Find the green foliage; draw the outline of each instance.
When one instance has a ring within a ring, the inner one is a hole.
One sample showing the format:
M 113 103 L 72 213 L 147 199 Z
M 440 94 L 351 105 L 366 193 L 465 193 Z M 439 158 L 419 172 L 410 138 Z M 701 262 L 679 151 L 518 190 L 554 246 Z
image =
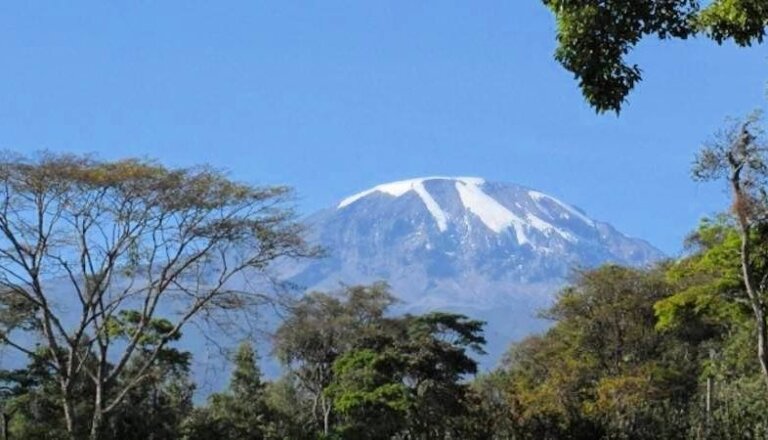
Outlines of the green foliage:
M 418 316 L 388 317 L 386 311 L 394 301 L 385 284 L 351 287 L 337 295 L 315 293 L 299 301 L 277 333 L 276 347 L 281 358 L 292 369 L 300 389 L 314 404 L 306 406 L 311 412 L 307 417 L 314 420 L 316 435 L 355 439 L 383 439 L 405 434 L 409 438 L 441 438 L 466 432 L 467 418 L 471 415 L 469 386 L 462 379 L 477 372 L 477 363 L 469 356 L 469 352 L 481 353 L 485 340 L 482 335 L 483 323 L 457 314 L 435 312 Z
M 703 33 L 720 43 L 729 39 L 743 46 L 762 41 L 768 21 L 768 7 L 763 0 L 715 0 L 702 9 L 697 0 L 541 0 L 556 15 L 558 47 L 554 56 L 563 66 L 574 74 L 586 99 L 598 112 L 613 111 L 619 112 L 629 93 L 642 78 L 640 66 L 630 63 L 626 58 L 642 39 L 653 36 L 660 38 L 686 38 Z
M 768 437 L 768 400 L 765 395 L 765 386 L 758 375 L 740 377 L 734 380 L 719 382 L 714 393 L 714 406 L 712 412 L 708 417 L 701 404 L 691 415 L 693 420 L 690 438 L 703 438 L 715 440 L 762 439 Z
M 401 430 L 405 423 L 407 411 L 411 404 L 409 391 L 402 381 L 402 373 L 403 361 L 398 354 L 390 352 L 377 353 L 369 349 L 362 349 L 344 354 L 333 364 L 334 380 L 326 389 L 325 393 L 330 396 L 342 422 L 337 431 L 344 438 L 375 439 L 388 439 Z
M 69 438 L 63 421 L 58 403 L 60 392 L 51 377 L 51 373 L 45 364 L 33 360 L 26 368 L 10 371 L 0 371 L 0 381 L 4 390 L 2 398 L 2 411 L 9 419 L 9 433 L 11 438 L 20 438 L 34 440 L 50 439 L 55 440 Z
M 271 434 L 269 438 L 290 440 L 291 439 L 308 439 L 314 437 L 314 421 L 312 417 L 312 401 L 301 388 L 296 378 L 292 373 L 288 372 L 274 382 L 268 383 L 265 389 L 265 396 L 267 404 L 272 414 Z
M 266 402 L 265 387 L 254 349 L 250 343 L 242 343 L 235 354 L 233 370 L 228 392 L 210 395 L 208 408 L 198 409 L 184 425 L 184 438 L 188 440 L 201 440 L 215 437 L 224 440 L 255 440 L 268 438 L 271 431 L 272 413 Z
M 712 38 L 719 43 L 732 38 L 738 45 L 747 46 L 755 42 L 759 43 L 763 41 L 768 23 L 768 4 L 762 0 L 718 0 L 711 3 L 698 17 L 697 25 L 701 28 Z
M 363 349 L 344 354 L 335 362 L 333 368 L 335 379 L 333 384 L 326 389 L 326 393 L 334 397 L 334 401 L 338 410 L 343 413 L 349 413 L 368 406 L 382 406 L 395 411 L 405 411 L 408 406 L 407 392 L 405 385 L 399 382 L 396 374 L 402 367 L 402 360 L 397 355 L 390 353 L 377 353 L 369 349 Z
M 564 288 L 545 315 L 555 323 L 545 334 L 529 337 L 511 347 L 500 370 L 471 379 L 478 367 L 469 354 L 483 350 L 483 323 L 458 314 L 435 312 L 422 315 L 389 316 L 387 309 L 392 300 L 385 286 L 354 287 L 335 295 L 317 293 L 298 302 L 280 330 L 284 350 L 291 350 L 291 368 L 277 381 L 264 382 L 252 344 L 242 343 L 233 358 L 233 370 L 228 390 L 210 396 L 206 405 L 193 407 L 193 386 L 188 377 L 189 358 L 182 353 L 157 359 L 146 381 L 132 390 L 105 423 L 104 434 L 107 438 L 170 440 L 346 439 L 523 440 L 640 440 L 759 439 L 768 434 L 768 403 L 753 354 L 754 322 L 742 311 L 733 290 L 740 287 L 735 267 L 733 230 L 727 220 L 705 221 L 689 241 L 690 254 L 680 260 L 642 270 L 610 265 L 578 273 L 571 286 Z M 35 359 L 26 369 L 0 373 L 0 379 L 6 386 L 2 398 L 4 412 L 10 415 L 10 435 L 27 439 L 70 439 L 57 404 L 60 394 L 48 363 Z M 126 337 L 135 323 L 127 312 L 114 327 L 113 337 Z M 93 388 L 84 386 L 76 414 L 87 414 Z M 316 383 L 298 375 L 321 372 L 328 375 Z M 138 358 L 129 364 L 125 378 L 143 362 Z M 709 410 L 705 406 L 708 382 L 711 390 Z M 151 331 L 142 344 L 153 346 Z M 329 361 L 328 371 L 318 367 Z
M 104 435 L 108 438 L 112 438 L 124 440 L 142 440 L 146 439 L 161 440 L 175 440 L 180 438 L 180 429 L 184 421 L 193 408 L 192 398 L 195 387 L 188 376 L 189 372 L 186 366 L 169 364 L 155 369 L 151 378 L 138 387 L 132 390 L 120 407 L 108 420 Z
M 290 307 L 288 316 L 276 332 L 275 351 L 280 361 L 290 369 L 304 392 L 311 396 L 313 403 L 310 416 L 316 426 L 326 435 L 330 434 L 333 404 L 325 392 L 333 380 L 333 365 L 340 356 L 357 347 L 367 346 L 378 348 L 391 339 L 382 336 L 382 329 L 391 324 L 384 316 L 389 306 L 395 302 L 385 283 L 369 286 L 355 286 L 347 288 L 339 295 L 330 295 L 317 292 L 305 296 Z
M 501 378 L 510 421 L 503 428 L 518 438 L 623 439 L 720 439 L 765 438 L 768 433 L 766 413 L 768 401 L 763 382 L 768 379 L 766 304 L 768 288 L 768 212 L 766 144 L 756 115 L 731 127 L 698 155 L 692 174 L 699 180 L 726 180 L 734 197 L 730 214 L 704 220 L 687 241 L 687 255 L 647 270 L 608 266 L 579 273 L 572 285 L 564 289 L 544 316 L 554 319 L 555 325 L 544 335 L 528 338 L 510 349 Z M 738 8 L 764 6 L 738 2 L 712 2 L 701 19 L 732 9 L 729 20 L 743 20 Z M 755 38 L 761 39 L 765 21 Z M 603 3 L 600 7 L 611 8 L 617 4 Z
M 594 270 L 579 273 L 572 286 L 564 289 L 553 306 L 544 315 L 557 322 L 545 335 L 526 339 L 512 348 L 505 359 L 504 387 L 510 418 L 506 428 L 516 432 L 523 438 L 630 439 L 679 438 L 687 429 L 686 403 L 697 391 L 697 379 L 701 370 L 696 342 L 683 339 L 677 334 L 658 332 L 653 305 L 671 294 L 672 287 L 665 277 L 666 266 L 643 270 L 608 265 Z
M 9 422 L 9 434 L 11 438 L 36 439 L 69 439 L 70 436 L 61 410 L 60 401 L 63 393 L 55 377 L 55 373 L 48 359 L 51 355 L 41 348 L 35 356 L 30 356 L 29 361 L 25 367 L 14 370 L 0 370 L 0 382 L 2 410 Z M 91 410 L 94 387 L 82 373 L 74 383 L 73 392 L 80 397 L 73 405 L 73 417 L 84 418 Z M 75 433 L 83 439 L 86 435 L 85 430 L 80 430 Z
M 695 233 L 688 238 L 689 246 L 693 251 L 691 255 L 672 264 L 667 272 L 667 278 L 677 292 L 654 305 L 658 321 L 657 327 L 662 330 L 698 331 L 705 336 L 712 336 L 716 328 L 742 322 L 749 318 L 747 306 L 740 298 L 744 286 L 741 278 L 740 255 L 741 240 L 733 225 L 723 218 L 713 220 L 705 219 Z

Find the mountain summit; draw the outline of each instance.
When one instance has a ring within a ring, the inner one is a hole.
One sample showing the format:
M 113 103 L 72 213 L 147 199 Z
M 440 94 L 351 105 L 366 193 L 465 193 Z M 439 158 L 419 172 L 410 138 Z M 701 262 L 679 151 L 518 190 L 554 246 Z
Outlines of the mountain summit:
M 544 285 L 560 285 L 573 268 L 595 266 L 606 262 L 642 266 L 662 258 L 662 253 L 644 241 L 625 236 L 606 223 L 593 220 L 579 209 L 541 192 L 513 184 L 490 182 L 474 177 L 429 177 L 400 181 L 379 185 L 346 198 L 332 208 L 320 211 L 307 219 L 310 240 L 325 247 L 330 255 L 326 259 L 303 264 L 293 269 L 289 278 L 309 288 L 333 288 L 340 282 L 351 283 L 387 280 L 406 302 L 455 305 L 467 301 L 474 306 L 493 305 L 508 295 L 538 293 Z
M 427 177 L 382 184 L 345 198 L 336 205 L 308 217 L 309 239 L 327 249 L 328 255 L 325 259 L 294 264 L 280 271 L 291 281 L 309 289 L 336 289 L 340 283 L 353 284 L 386 280 L 408 308 L 419 310 L 439 308 L 450 309 L 490 320 L 489 328 L 499 328 L 505 338 L 529 332 L 534 323 L 535 310 L 545 306 L 574 268 L 589 268 L 608 262 L 637 266 L 646 265 L 662 258 L 662 253 L 646 242 L 626 236 L 608 224 L 592 219 L 579 209 L 547 194 L 518 185 L 493 182 L 474 177 Z

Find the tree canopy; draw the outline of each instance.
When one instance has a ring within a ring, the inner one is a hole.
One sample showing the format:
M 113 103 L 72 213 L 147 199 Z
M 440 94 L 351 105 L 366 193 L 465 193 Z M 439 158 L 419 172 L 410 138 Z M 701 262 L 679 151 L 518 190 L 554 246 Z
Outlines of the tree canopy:
M 673 38 L 684 39 L 702 34 L 720 44 L 729 40 L 743 47 L 762 42 L 768 25 L 768 4 L 762 0 L 715 0 L 704 5 L 696 0 L 541 0 L 556 16 L 558 45 L 554 57 L 568 70 L 573 73 L 587 101 L 598 112 L 612 111 L 619 112 L 630 93 L 642 78 L 642 69 L 628 59 L 632 51 L 642 39 L 654 37 L 662 39 Z
M 0 286 L 2 309 L 0 338 L 4 344 L 46 366 L 58 385 L 68 433 L 75 434 L 87 426 L 92 439 L 101 438 L 105 415 L 117 410 L 134 390 L 148 380 L 158 365 L 176 353 L 168 346 L 179 338 L 185 325 L 194 318 L 215 315 L 218 311 L 249 308 L 264 301 L 264 295 L 240 288 L 247 283 L 234 283 L 235 277 L 258 273 L 278 257 L 310 257 L 315 251 L 303 242 L 302 231 L 287 204 L 290 191 L 283 187 L 260 188 L 230 180 L 223 173 L 206 167 L 171 169 L 146 160 L 103 161 L 81 156 L 46 153 L 25 157 L 8 153 L 0 156 Z M 83 379 L 92 385 L 92 401 L 83 408 L 76 407 Z

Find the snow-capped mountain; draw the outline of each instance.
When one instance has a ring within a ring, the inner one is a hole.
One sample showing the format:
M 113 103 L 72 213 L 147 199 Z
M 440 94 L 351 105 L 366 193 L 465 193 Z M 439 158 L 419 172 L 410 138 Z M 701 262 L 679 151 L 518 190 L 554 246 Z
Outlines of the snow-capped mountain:
M 350 196 L 334 206 L 316 213 L 307 219 L 310 240 L 324 247 L 328 254 L 326 258 L 281 268 L 283 275 L 293 282 L 309 289 L 332 290 L 340 285 L 386 281 L 409 308 L 420 310 L 437 308 L 457 310 L 489 320 L 489 329 L 508 339 L 543 326 L 533 318 L 537 309 L 546 305 L 574 268 L 592 267 L 607 262 L 641 266 L 663 258 L 662 253 L 644 241 L 625 236 L 606 223 L 594 220 L 578 209 L 549 195 L 517 185 L 491 182 L 472 177 L 428 177 L 383 184 Z
M 346 198 L 334 207 L 318 212 L 307 219 L 310 240 L 326 248 L 329 257 L 293 267 L 288 278 L 308 288 L 335 288 L 339 282 L 352 283 L 385 280 L 409 303 L 454 304 L 467 301 L 475 306 L 487 303 L 493 304 L 512 294 L 537 293 L 528 286 L 561 283 L 572 268 L 594 266 L 608 261 L 631 265 L 645 265 L 662 257 L 662 253 L 644 241 L 627 237 L 605 223 L 592 220 L 578 209 L 548 195 L 517 185 L 488 182 L 479 178 L 430 177 L 383 184 Z

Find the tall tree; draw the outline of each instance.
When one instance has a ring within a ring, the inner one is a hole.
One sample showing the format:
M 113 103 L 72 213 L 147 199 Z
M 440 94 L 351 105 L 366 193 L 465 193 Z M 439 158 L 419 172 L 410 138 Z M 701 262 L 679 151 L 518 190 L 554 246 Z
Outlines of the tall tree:
M 756 115 L 742 122 L 737 123 L 719 134 L 711 144 L 702 149 L 697 158 L 693 171 L 693 178 L 706 181 L 724 179 L 728 182 L 732 200 L 731 209 L 740 241 L 739 258 L 744 293 L 752 311 L 756 332 L 757 357 L 767 386 L 768 385 L 768 249 L 765 245 L 768 235 L 768 149 Z
M 482 334 L 483 323 L 458 314 L 435 312 L 423 315 L 392 318 L 390 327 L 379 338 L 358 340 L 356 345 L 338 357 L 333 366 L 333 379 L 324 392 L 330 396 L 342 422 L 339 431 L 344 438 L 361 439 L 417 438 L 422 439 L 470 438 L 469 424 L 471 391 L 463 379 L 477 372 L 477 363 L 470 355 L 470 351 L 481 353 L 485 340 Z
M 259 188 L 230 180 L 221 172 L 208 168 L 170 169 L 148 161 L 132 159 L 110 162 L 79 156 L 42 153 L 31 158 L 5 154 L 0 157 L 0 293 L 11 295 L 32 312 L 33 330 L 37 338 L 28 337 L 17 323 L 5 326 L 0 333 L 4 344 L 49 365 L 59 386 L 66 427 L 73 437 L 87 422 L 91 440 L 100 438 L 105 421 L 133 389 L 145 381 L 168 345 L 192 318 L 226 309 L 240 309 L 257 304 L 263 297 L 238 288 L 237 278 L 256 273 L 281 256 L 300 257 L 314 254 L 301 238 L 301 231 L 286 204 L 290 192 L 284 187 Z M 93 384 L 94 396 L 87 414 L 75 414 L 77 381 L 84 376 Z M 150 345 L 145 343 L 159 314 L 175 314 Z M 140 364 L 128 368 L 141 351 Z M 43 348 L 42 353 L 34 349 L 38 343 Z
M 333 379 L 333 365 L 340 356 L 358 345 L 358 341 L 379 335 L 376 326 L 386 325 L 386 320 L 382 319 L 389 306 L 395 301 L 385 284 L 379 283 L 369 286 L 352 286 L 335 295 L 316 292 L 305 296 L 289 309 L 289 314 L 276 333 L 275 342 L 275 350 L 279 360 L 292 371 L 302 387 L 312 397 L 312 416 L 324 435 L 329 435 L 332 429 L 333 403 L 325 391 Z
M 53 377 L 53 373 L 47 364 L 34 358 L 24 367 L 9 371 L 4 369 L 0 374 L 0 382 L 3 390 L 2 401 L 4 418 L 3 435 L 3 440 L 16 439 L 43 440 L 48 439 L 66 439 L 69 435 L 66 429 L 60 409 L 60 391 Z M 78 388 L 78 393 L 83 397 L 77 406 L 87 404 L 92 396 L 92 390 L 84 382 L 85 387 Z
M 233 371 L 227 392 L 210 395 L 208 406 L 199 410 L 185 425 L 185 440 L 202 440 L 214 437 L 224 440 L 258 440 L 269 438 L 271 418 L 271 411 L 268 406 L 266 398 L 266 385 L 263 381 L 255 351 L 250 343 L 244 341 L 235 353 Z
M 341 355 L 333 365 L 334 378 L 324 392 L 332 399 L 335 409 L 342 418 L 341 426 L 336 430 L 345 438 L 353 438 L 363 440 L 386 440 L 403 431 L 407 423 L 408 408 L 412 405 L 410 392 L 403 382 L 405 358 L 395 347 L 378 352 L 370 349 L 357 349 Z
M 412 438 L 430 439 L 457 438 L 469 438 L 463 422 L 468 413 L 469 386 L 464 379 L 477 373 L 477 362 L 471 357 L 471 353 L 482 354 L 486 341 L 483 335 L 484 322 L 471 319 L 464 315 L 440 312 L 432 312 L 424 315 L 406 316 L 402 320 L 407 333 L 403 347 L 406 362 L 403 381 L 411 392 L 413 404 L 409 407 L 407 430 Z
M 640 66 L 627 62 L 626 57 L 643 38 L 654 36 L 660 38 L 687 38 L 701 33 L 720 43 L 729 39 L 742 46 L 762 42 L 768 25 L 768 4 L 763 0 L 717 0 L 710 2 L 703 8 L 698 0 L 542 0 L 545 5 L 550 8 L 557 18 L 557 47 L 555 57 L 565 68 L 574 74 L 586 99 L 598 112 L 613 111 L 619 112 L 629 93 L 642 78 Z
M 505 372 L 507 398 L 512 418 L 511 428 L 526 433 L 522 438 L 558 439 L 631 438 L 635 439 L 680 438 L 666 435 L 665 431 L 685 431 L 687 425 L 676 420 L 674 424 L 664 417 L 677 415 L 667 407 L 684 408 L 696 390 L 697 384 L 694 379 L 700 372 L 695 351 L 674 335 L 658 332 L 655 327 L 654 304 L 671 293 L 669 284 L 665 281 L 663 268 L 644 270 L 609 265 L 579 273 L 573 284 L 559 294 L 556 302 L 546 315 L 557 322 L 545 335 L 529 338 L 514 346 L 507 357 Z

